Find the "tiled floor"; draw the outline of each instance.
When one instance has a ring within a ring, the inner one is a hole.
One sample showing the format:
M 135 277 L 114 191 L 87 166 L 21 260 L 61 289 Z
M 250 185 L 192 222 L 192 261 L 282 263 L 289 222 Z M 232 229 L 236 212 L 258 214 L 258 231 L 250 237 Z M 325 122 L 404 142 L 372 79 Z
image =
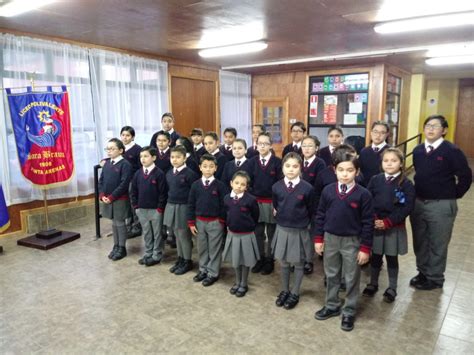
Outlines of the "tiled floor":
M 317 260 L 315 273 L 303 280 L 301 303 L 293 310 L 287 311 L 273 305 L 279 290 L 279 274 L 266 276 L 250 274 L 250 292 L 242 300 L 227 293 L 233 282 L 233 271 L 227 264 L 223 267 L 221 280 L 208 289 L 192 281 L 193 272 L 182 276 L 171 275 L 168 270 L 175 258 L 175 251 L 167 249 L 164 264 L 148 268 L 136 264 L 142 252 L 142 241 L 139 237 L 129 241 L 129 257 L 115 263 L 106 258 L 111 246 L 111 238 L 94 239 L 94 226 L 91 218 L 73 221 L 61 229 L 81 232 L 81 239 L 49 251 L 42 251 L 16 246 L 16 238 L 0 238 L 5 251 L 0 257 L 0 353 L 44 353 L 51 354 L 74 353 L 287 353 L 295 354 L 313 353 L 404 353 L 422 354 L 429 353 L 474 353 L 474 246 L 473 231 L 474 189 L 459 202 L 460 207 L 450 248 L 446 283 L 444 289 L 432 291 L 416 291 L 408 286 L 409 279 L 416 274 L 413 251 L 400 259 L 399 296 L 394 304 L 383 303 L 381 295 L 387 282 L 384 268 L 381 284 L 382 291 L 373 299 L 361 298 L 355 331 L 347 333 L 340 330 L 340 320 L 335 318 L 322 322 L 314 320 L 313 313 L 323 305 L 325 292 L 323 284 L 321 263 Z M 110 231 L 110 224 L 104 221 L 103 233 Z M 362 288 L 369 276 L 363 273 Z

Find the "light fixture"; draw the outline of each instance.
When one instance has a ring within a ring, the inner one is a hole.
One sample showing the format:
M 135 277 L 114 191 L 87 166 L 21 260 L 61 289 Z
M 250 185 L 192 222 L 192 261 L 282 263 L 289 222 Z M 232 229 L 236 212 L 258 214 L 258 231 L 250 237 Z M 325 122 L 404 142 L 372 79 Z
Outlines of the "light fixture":
M 474 55 L 474 42 L 466 42 L 462 43 L 455 43 L 444 45 L 433 46 L 426 52 L 426 57 L 430 58 L 435 57 L 453 56 L 468 55 Z
M 204 58 L 218 57 L 225 56 L 243 54 L 261 51 L 267 48 L 269 44 L 259 41 L 261 42 L 256 42 L 227 46 L 206 49 L 199 51 L 199 55 Z
M 426 64 L 434 66 L 449 65 L 473 64 L 474 64 L 474 55 L 463 55 L 461 56 L 446 56 L 442 57 L 430 58 L 426 60 Z
M 11 17 L 16 16 L 35 9 L 42 7 L 57 0 L 13 0 L 0 7 L 0 16 L 5 17 Z
M 260 41 L 265 37 L 264 27 L 262 21 L 255 21 L 253 22 L 247 23 L 240 25 L 219 26 L 219 29 L 209 25 L 209 29 L 204 29 L 196 48 L 201 49 L 213 48 Z
M 468 12 L 464 13 L 458 13 L 423 17 L 392 21 L 375 25 L 374 27 L 374 31 L 381 34 L 388 34 L 406 32 L 418 31 L 430 29 L 436 29 L 469 25 L 474 25 L 474 12 Z

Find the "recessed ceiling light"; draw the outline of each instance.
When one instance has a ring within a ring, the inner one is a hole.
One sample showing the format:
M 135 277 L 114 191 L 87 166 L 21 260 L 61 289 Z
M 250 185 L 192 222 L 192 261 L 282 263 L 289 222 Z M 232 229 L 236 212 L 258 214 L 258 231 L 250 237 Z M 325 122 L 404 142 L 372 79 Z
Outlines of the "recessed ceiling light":
M 39 8 L 56 1 L 57 0 L 13 0 L 0 7 L 0 16 L 5 17 L 11 17 L 16 16 L 35 9 Z
M 474 55 L 474 42 L 466 42 L 462 43 L 454 43 L 445 45 L 433 46 L 426 52 L 426 57 L 430 58 L 435 57 L 451 56 L 470 55 Z
M 465 55 L 463 56 L 448 56 L 442 57 L 430 58 L 426 60 L 426 64 L 434 66 L 451 65 L 472 64 L 474 64 L 474 55 Z
M 251 42 L 253 43 L 248 43 L 229 46 L 218 47 L 214 48 L 206 49 L 199 51 L 199 55 L 204 58 L 218 57 L 225 56 L 243 54 L 261 51 L 267 48 L 268 44 L 264 42 Z
M 463 26 L 470 25 L 474 25 L 474 12 L 463 13 L 449 14 L 407 19 L 388 22 L 375 25 L 374 28 L 375 32 L 382 34 L 388 34 L 406 32 L 418 31 L 430 29 L 438 29 L 442 28 Z

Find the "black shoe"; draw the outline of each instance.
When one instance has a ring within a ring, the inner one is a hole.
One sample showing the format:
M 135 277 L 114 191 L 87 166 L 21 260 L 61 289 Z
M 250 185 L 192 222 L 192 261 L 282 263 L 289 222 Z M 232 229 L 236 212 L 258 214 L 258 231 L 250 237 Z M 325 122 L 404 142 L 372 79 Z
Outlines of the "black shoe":
M 158 264 L 162 261 L 154 259 L 151 257 L 147 259 L 146 258 L 145 265 L 145 266 L 150 267 L 148 266 L 153 266 Z
M 283 307 L 286 301 L 290 295 L 290 292 L 286 291 L 281 291 L 276 300 L 275 303 L 277 307 Z
M 285 302 L 283 307 L 288 310 L 293 309 L 299 302 L 299 295 L 296 295 L 292 293 L 290 293 L 289 296 Z
M 252 273 L 260 273 L 264 264 L 264 260 L 262 259 L 258 260 L 257 262 L 251 270 Z
M 235 294 L 236 297 L 244 297 L 246 294 L 248 290 L 248 287 L 246 286 L 244 287 L 239 287 L 236 293 Z
M 354 326 L 355 317 L 353 316 L 347 315 L 343 315 L 342 318 L 341 325 L 341 329 L 345 331 L 349 331 L 353 330 Z
M 238 289 L 239 289 L 239 285 L 238 284 L 234 284 L 230 289 L 229 292 L 230 294 L 235 295 Z
M 168 238 L 165 243 L 171 247 L 172 249 L 176 249 L 177 245 L 176 247 L 176 242 L 175 238 Z
M 118 252 L 113 255 L 111 259 L 114 261 L 120 260 L 127 256 L 127 252 L 125 247 L 119 247 Z
M 118 245 L 114 245 L 112 250 L 111 251 L 108 255 L 108 258 L 111 259 L 112 259 L 113 255 L 117 253 L 119 248 L 119 246 Z
M 342 282 L 340 283 L 339 292 L 345 292 L 346 290 L 346 286 L 345 282 Z
M 386 303 L 390 303 L 394 302 L 395 299 L 397 294 L 396 290 L 395 290 L 391 288 L 387 288 L 384 293 L 383 295 L 383 299 Z
M 430 280 L 427 280 L 423 283 L 421 283 L 415 284 L 415 288 L 419 290 L 431 290 L 441 288 L 444 286 L 442 285 Z
M 304 265 L 304 274 L 307 275 L 312 274 L 313 272 L 314 266 L 312 262 L 305 262 Z
M 378 290 L 378 286 L 377 285 L 367 284 L 366 288 L 363 290 L 362 294 L 367 297 L 373 297 Z
M 151 257 L 148 256 L 144 256 L 138 260 L 138 264 L 143 265 L 147 264 L 146 263 L 146 260 Z
M 206 287 L 213 285 L 218 279 L 218 277 L 207 276 L 202 282 L 202 284 L 205 288 Z
M 426 282 L 427 280 L 426 276 L 423 273 L 419 272 L 418 275 L 417 275 L 410 280 L 410 286 L 414 286 L 414 288 L 417 284 L 421 284 Z
M 338 316 L 341 314 L 341 310 L 340 309 L 334 310 L 332 310 L 324 306 L 324 307 L 315 313 L 315 319 L 320 320 L 324 320 L 328 319 L 332 317 Z
M 289 269 L 291 273 L 293 273 L 295 269 L 295 266 L 293 265 L 291 265 Z
M 173 273 L 183 264 L 184 260 L 182 257 L 178 257 L 177 261 L 175 263 L 169 270 L 172 274 Z
M 271 258 L 267 258 L 262 268 L 261 273 L 263 275 L 267 275 L 271 274 L 274 270 L 274 260 Z
M 202 272 L 198 272 L 198 274 L 197 274 L 193 277 L 193 281 L 196 282 L 200 282 L 207 278 L 207 273 Z
M 177 275 L 182 275 L 193 269 L 193 264 L 192 260 L 183 260 L 180 266 L 175 270 L 174 274 Z

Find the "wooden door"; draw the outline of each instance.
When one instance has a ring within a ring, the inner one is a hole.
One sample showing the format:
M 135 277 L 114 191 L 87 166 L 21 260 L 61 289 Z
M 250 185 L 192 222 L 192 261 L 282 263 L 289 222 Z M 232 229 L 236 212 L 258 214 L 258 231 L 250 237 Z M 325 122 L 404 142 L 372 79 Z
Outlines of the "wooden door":
M 203 80 L 178 77 L 171 77 L 171 102 L 172 112 L 176 120 L 175 127 L 176 131 L 185 136 L 189 137 L 190 133 L 193 128 L 201 128 L 205 131 L 215 131 L 216 127 L 216 91 L 215 82 Z
M 273 98 L 254 98 L 253 103 L 253 112 L 255 124 L 263 124 L 268 132 L 271 134 L 273 141 L 273 149 L 277 156 L 281 157 L 284 146 L 289 143 L 288 105 L 288 97 L 277 97 Z
M 474 139 L 473 141 L 474 133 L 474 80 L 464 81 L 461 80 L 460 85 L 458 105 L 458 111 L 456 125 L 455 140 L 455 144 L 459 146 L 471 161 L 474 159 Z

